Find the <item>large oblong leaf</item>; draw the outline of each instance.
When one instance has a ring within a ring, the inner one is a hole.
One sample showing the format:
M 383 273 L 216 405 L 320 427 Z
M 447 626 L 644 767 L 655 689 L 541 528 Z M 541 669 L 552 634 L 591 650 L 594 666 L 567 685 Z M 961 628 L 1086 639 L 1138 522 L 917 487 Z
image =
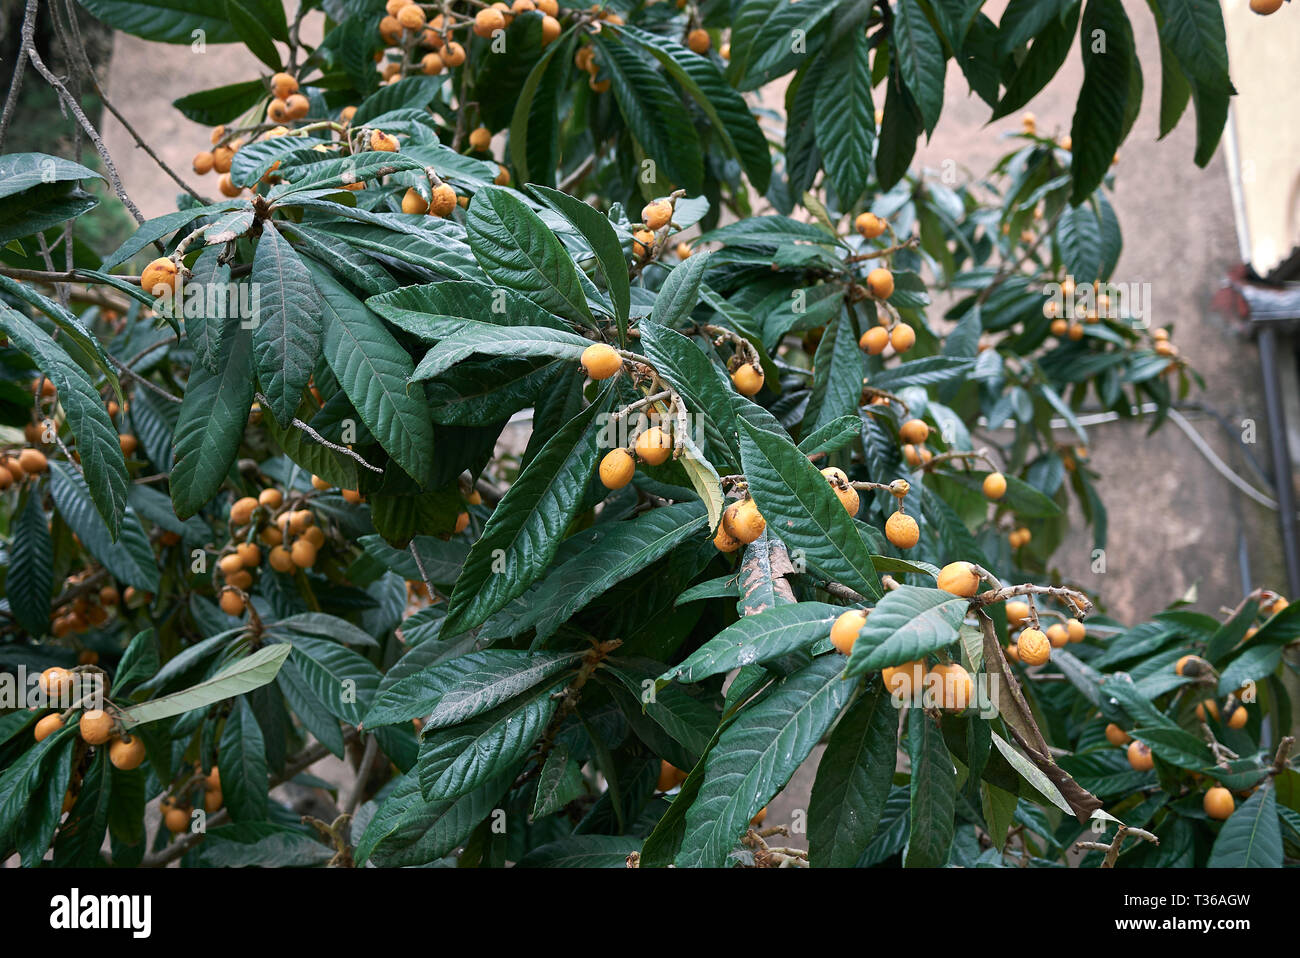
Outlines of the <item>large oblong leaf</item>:
M 0 326 L 13 345 L 31 357 L 43 373 L 55 386 L 70 427 L 77 440 L 77 447 L 90 497 L 113 539 L 119 535 L 127 502 L 128 476 L 116 429 L 109 417 L 101 396 L 83 369 L 74 362 L 57 342 L 31 320 L 4 304 L 0 304 Z
M 451 335 L 429 350 L 414 371 L 412 381 L 432 379 L 459 362 L 473 355 L 524 356 L 545 356 L 578 362 L 592 341 L 573 333 L 547 327 L 505 326 L 469 321 L 459 326 Z
M 780 682 L 771 694 L 743 710 L 705 757 L 704 776 L 695 799 L 686 811 L 684 839 L 675 859 L 678 867 L 722 867 L 752 817 L 789 781 L 790 777 L 817 744 L 852 693 L 856 683 L 842 681 L 839 655 L 823 656 Z
M 595 468 L 598 435 L 597 414 L 608 410 L 613 389 L 607 389 L 600 399 L 559 429 L 527 466 L 496 507 L 470 552 L 448 604 L 448 615 L 443 627 L 445 634 L 454 635 L 478 625 L 527 589 L 546 569 L 559 546 L 562 535 L 574 517 Z
M 115 578 L 146 592 L 157 592 L 159 572 L 149 539 L 134 512 L 129 506 L 123 515 L 118 537 L 114 539 L 96 510 L 84 479 L 68 464 L 58 461 L 49 463 L 51 492 L 58 513 L 77 536 L 86 550 L 114 574 Z
M 125 727 L 129 728 L 182 714 L 256 689 L 274 680 L 282 664 L 293 649 L 287 644 L 267 645 L 243 658 L 239 659 L 210 679 L 182 691 L 131 706 L 120 711 L 120 717 Z
M 942 590 L 903 585 L 887 593 L 872 610 L 853 648 L 846 671 L 847 675 L 855 675 L 916 660 L 953 642 L 958 638 L 958 628 L 969 606 L 969 600 Z
M 788 439 L 759 429 L 743 418 L 737 418 L 741 427 L 740 440 L 741 457 L 750 492 L 767 523 L 768 531 L 782 539 L 791 550 L 800 549 L 809 565 L 825 576 L 867 596 L 879 596 L 879 585 L 869 551 L 848 514 L 816 467 Z
M 470 247 L 483 270 L 498 283 L 519 292 L 549 311 L 584 325 L 595 326 L 575 264 L 559 240 L 535 212 L 508 190 L 497 187 L 489 187 L 478 191 L 466 211 L 466 228 Z
M 910 830 L 904 867 L 942 867 L 947 864 L 955 831 L 954 817 L 957 793 L 957 773 L 938 722 L 921 709 L 911 708 L 908 720 L 908 752 L 911 764 L 910 797 Z
M 426 487 L 432 482 L 433 428 L 422 384 L 407 384 L 415 368 L 410 356 L 384 326 L 381 320 L 316 262 L 307 261 L 315 281 L 324 319 L 324 357 L 362 420 L 381 445 L 412 478 Z
M 4 586 L 10 609 L 20 625 L 35 637 L 44 635 L 50 627 L 50 602 L 53 585 L 53 546 L 38 487 L 27 492 L 23 506 L 12 521 L 12 541 Z
M 176 514 L 183 519 L 193 516 L 213 498 L 225 480 L 237 456 L 254 396 L 252 337 L 247 330 L 235 326 L 221 341 L 216 374 L 200 362 L 194 363 L 173 435 L 174 463 L 170 479 L 171 497 Z
M 266 221 L 254 254 L 252 280 L 259 293 L 259 307 L 253 339 L 258 379 L 269 402 L 270 411 L 281 425 L 287 425 L 291 420 L 321 352 L 321 315 L 311 277 L 303 261 L 270 221 Z
M 1275 789 L 1268 784 L 1258 790 L 1224 822 L 1214 843 L 1208 863 L 1210 868 L 1282 867 L 1284 860 L 1282 837 Z

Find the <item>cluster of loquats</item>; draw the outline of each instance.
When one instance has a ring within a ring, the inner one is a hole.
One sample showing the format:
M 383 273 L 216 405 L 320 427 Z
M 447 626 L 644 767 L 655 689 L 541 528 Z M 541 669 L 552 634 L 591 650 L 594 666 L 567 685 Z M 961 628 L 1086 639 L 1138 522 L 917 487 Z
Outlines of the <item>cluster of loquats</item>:
M 220 607 L 228 616 L 241 617 L 248 607 L 247 591 L 253 586 L 254 574 L 260 570 L 264 556 L 262 546 L 268 549 L 265 558 L 271 569 L 278 573 L 287 574 L 313 567 L 326 540 L 325 531 L 317 524 L 313 512 L 304 506 L 300 498 L 288 503 L 281 489 L 269 487 L 260 491 L 257 497 L 247 496 L 237 499 L 231 506 L 229 517 L 231 539 L 222 550 L 217 562 L 217 570 L 225 581 L 220 591 Z
M 895 280 L 892 271 L 886 267 L 878 267 L 871 270 L 866 277 L 866 293 L 880 304 L 880 308 L 877 318 L 877 324 L 863 332 L 858 343 L 860 349 L 870 355 L 882 355 L 891 345 L 895 354 L 906 353 L 916 344 L 916 334 L 912 327 L 902 321 L 884 304 L 894 294 Z M 868 242 L 876 240 L 889 230 L 888 221 L 870 211 L 859 214 L 854 221 L 854 227 L 860 236 Z
M 974 688 L 972 676 L 960 663 L 948 661 L 946 656 L 929 665 L 924 658 L 881 669 L 883 687 L 898 704 L 931 705 L 945 710 L 963 711 L 974 703 Z M 849 609 L 838 616 L 831 628 L 830 640 L 835 649 L 844 655 L 850 655 L 870 616 L 870 609 Z M 928 701 L 923 696 L 928 692 L 931 697 Z
M 70 635 L 82 635 L 106 624 L 122 603 L 123 596 L 112 582 L 96 588 L 95 584 L 108 574 L 106 570 L 86 569 L 68 576 L 60 595 L 68 596 L 66 600 L 52 608 L 50 616 L 50 634 L 57 639 Z M 92 665 L 98 661 L 98 654 L 85 648 L 79 655 L 79 664 Z M 132 600 L 136 597 L 134 590 L 129 588 Z
M 1006 602 L 1005 610 L 1011 643 L 1003 649 L 1008 660 L 1028 666 L 1039 666 L 1049 661 L 1052 649 L 1062 648 L 1071 643 L 1083 642 L 1087 636 L 1086 626 L 1077 618 L 1053 611 L 1039 610 L 1033 605 L 1032 599 L 1017 599 Z M 1038 618 L 1040 614 L 1058 619 L 1044 630 Z
M 211 815 L 220 810 L 224 804 L 219 767 L 214 763 L 206 774 L 197 762 L 184 781 L 173 784 L 159 802 L 159 807 L 163 817 L 163 825 L 174 836 L 190 830 L 196 803 L 201 803 L 206 814 Z
M 77 720 L 77 731 L 85 745 L 97 748 L 107 745 L 110 764 L 122 771 L 130 771 L 139 767 L 145 759 L 145 746 L 143 740 L 124 729 L 111 703 L 105 703 L 106 708 L 85 709 L 80 698 L 63 712 L 52 711 L 42 717 L 34 726 L 34 739 L 39 742 L 63 729 L 75 713 L 79 713 Z M 40 688 L 50 702 L 65 701 L 74 694 L 82 694 L 86 687 L 82 678 L 92 671 L 98 673 L 98 668 L 91 663 L 70 670 L 59 667 L 51 667 L 42 672 L 37 681 Z M 98 686 L 103 677 L 101 672 L 95 678 L 94 684 Z M 75 789 L 69 791 L 68 799 L 75 799 Z M 65 811 L 70 807 L 70 802 L 65 799 Z

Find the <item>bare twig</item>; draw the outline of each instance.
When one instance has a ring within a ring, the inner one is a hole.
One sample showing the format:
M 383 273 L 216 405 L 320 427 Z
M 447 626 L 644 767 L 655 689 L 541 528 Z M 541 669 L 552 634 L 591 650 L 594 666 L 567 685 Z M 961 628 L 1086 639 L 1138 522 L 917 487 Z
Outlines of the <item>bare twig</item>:
M 308 424 L 297 418 L 293 418 L 290 422 L 292 426 L 301 430 L 320 445 L 351 458 L 368 470 L 378 474 L 383 474 L 383 469 L 369 463 L 351 448 L 333 443 L 322 436 Z M 260 393 L 255 394 L 259 403 L 264 407 L 270 407 L 270 402 L 265 395 Z

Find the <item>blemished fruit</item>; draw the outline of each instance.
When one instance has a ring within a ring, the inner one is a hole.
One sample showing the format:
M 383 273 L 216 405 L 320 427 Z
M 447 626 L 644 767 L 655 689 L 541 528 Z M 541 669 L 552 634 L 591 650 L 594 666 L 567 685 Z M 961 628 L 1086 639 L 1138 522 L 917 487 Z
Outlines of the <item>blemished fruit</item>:
M 890 343 L 889 331 L 882 326 L 874 326 L 863 333 L 859 341 L 859 348 L 871 355 L 880 355 Z
M 1225 820 L 1230 817 L 1235 809 L 1235 801 L 1230 791 L 1222 786 L 1215 786 L 1206 791 L 1203 801 L 1203 809 L 1210 818 L 1217 820 Z M 1252 7 L 1254 7 L 1254 0 L 1252 0 Z
M 150 262 L 143 270 L 141 276 L 141 287 L 144 292 L 155 296 L 174 291 L 177 277 L 177 266 L 169 257 L 159 257 Z
M 1061 648 L 1068 644 L 1069 640 L 1068 632 L 1065 626 L 1059 623 L 1055 623 L 1046 629 L 1046 634 L 1053 648 Z
M 888 268 L 878 267 L 870 272 L 867 277 L 867 287 L 872 296 L 877 299 L 886 300 L 894 293 L 895 283 L 893 275 Z
M 766 527 L 766 522 L 753 499 L 748 498 L 732 504 L 724 510 L 722 522 L 729 535 L 746 545 L 756 541 L 763 533 Z
M 1050 659 L 1051 643 L 1047 636 L 1039 629 L 1027 628 L 1022 631 L 1017 641 L 1018 652 L 1020 659 L 1024 664 L 1032 666 L 1042 665 Z
M 830 633 L 830 639 L 834 647 L 845 656 L 850 654 L 862 627 L 866 624 L 867 614 L 866 610 L 850 609 L 841 614 L 833 624 Z
M 822 474 L 826 477 L 833 491 L 850 516 L 856 516 L 860 507 L 860 498 L 858 492 L 849 483 L 847 477 L 842 470 L 833 467 L 822 470 Z
M 392 152 L 398 152 L 401 146 L 395 137 L 380 130 L 373 130 L 369 140 L 370 149 L 375 151 Z
M 648 229 L 657 231 L 670 223 L 673 211 L 672 205 L 667 200 L 656 200 L 644 206 L 642 212 L 642 221 Z
M 429 204 L 419 192 L 414 188 L 408 188 L 401 201 L 401 209 L 404 214 L 425 214 L 428 210 Z
M 862 212 L 855 220 L 855 229 L 866 239 L 875 239 L 885 232 L 887 225 L 885 220 L 871 212 Z
M 34 730 L 35 741 L 39 742 L 63 727 L 63 720 L 59 714 L 49 714 L 40 719 L 37 723 Z
M 596 343 L 586 348 L 583 352 L 581 358 L 581 364 L 589 377 L 594 380 L 605 380 L 615 375 L 622 367 L 622 360 L 616 350 L 604 343 Z
M 441 55 L 442 59 L 445 65 L 452 68 L 458 67 L 464 63 L 466 58 L 466 53 L 462 45 L 456 42 L 449 42 L 442 48 Z
M 109 758 L 113 766 L 122 771 L 129 771 L 138 768 L 145 759 L 145 747 L 143 741 L 139 736 L 116 739 L 110 746 Z
M 1129 744 L 1132 740 L 1128 733 L 1114 723 L 1108 723 L 1105 729 L 1105 736 L 1110 743 L 1115 746 L 1124 746 Z
M 734 386 L 742 395 L 749 396 L 755 395 L 762 389 L 765 379 L 762 369 L 750 363 L 746 363 L 738 367 L 732 372 L 731 377 Z
M 919 527 L 915 519 L 900 512 L 895 512 L 888 518 L 885 528 L 886 537 L 892 544 L 901 549 L 909 549 L 915 546 L 919 540 Z
M 431 198 L 427 208 L 429 215 L 444 217 L 448 216 L 457 206 L 458 198 L 453 187 L 445 183 L 441 183 L 434 187 L 431 193 Z
M 114 724 L 113 719 L 104 710 L 94 709 L 83 712 L 79 721 L 79 731 L 82 738 L 86 743 L 93 745 L 100 745 L 108 742 L 112 735 Z
M 620 448 L 611 451 L 603 457 L 599 467 L 599 473 L 602 484 L 609 489 L 614 490 L 624 488 L 631 480 L 635 472 L 635 461 L 630 453 L 625 449 Z
M 1186 655 L 1177 660 L 1174 670 L 1177 675 L 1191 677 L 1195 677 L 1204 674 L 1208 666 L 1204 659 L 1194 655 Z
M 469 136 L 469 142 L 472 149 L 479 152 L 484 152 L 488 150 L 491 144 L 492 134 L 486 127 L 480 126 L 472 131 Z
M 899 322 L 890 333 L 890 342 L 896 352 L 901 353 L 910 350 L 915 343 L 916 339 L 915 331 L 908 325 Z
M 164 818 L 164 826 L 173 834 L 179 834 L 189 829 L 191 818 L 191 811 L 187 808 L 174 807 L 166 811 Z
M 982 489 L 985 496 L 989 499 L 994 501 L 999 500 L 1005 495 L 1007 488 L 1007 482 L 1005 476 L 999 472 L 992 472 L 984 478 L 982 485 Z
M 288 73 L 278 72 L 272 76 L 270 83 L 271 90 L 274 97 L 285 100 L 292 95 L 298 93 L 299 87 L 297 80 Z
M 964 667 L 956 662 L 936 665 L 930 672 L 935 678 L 929 680 L 939 695 L 939 707 L 944 709 L 962 711 L 971 704 L 973 692 L 973 682 L 970 675 Z
M 687 46 L 694 52 L 701 55 L 705 53 L 710 49 L 711 43 L 711 39 L 709 34 L 706 30 L 697 28 L 690 31 L 687 37 Z
M 1148 771 L 1154 768 L 1154 757 L 1149 746 L 1145 743 L 1140 741 L 1133 741 L 1127 748 L 1127 758 L 1130 765 L 1135 771 Z
M 287 103 L 284 100 L 277 98 L 272 99 L 267 108 L 266 115 L 268 121 L 279 124 L 287 122 L 291 119 L 289 108 Z
M 21 468 L 29 475 L 35 475 L 45 472 L 49 466 L 46 456 L 39 450 L 28 448 L 21 451 L 18 457 Z
M 901 425 L 899 430 L 900 436 L 904 442 L 919 445 L 925 443 L 930 433 L 930 427 L 922 420 L 914 418 L 906 421 Z
M 246 605 L 244 598 L 235 589 L 226 589 L 221 593 L 219 604 L 223 612 L 232 617 L 239 617 L 243 615 Z
M 637 437 L 634 448 L 637 457 L 647 464 L 654 466 L 663 464 L 670 457 L 672 450 L 672 438 L 658 426 L 652 426 L 644 431 Z
M 728 533 L 724 524 L 720 523 L 717 531 L 713 539 L 713 543 L 718 550 L 724 553 L 730 553 L 739 549 L 743 544 Z
M 937 588 L 962 597 L 973 597 L 978 591 L 980 580 L 972 564 L 968 562 L 959 561 L 943 566 L 937 578 Z
M 1009 626 L 1013 628 L 1019 627 L 1028 617 L 1030 612 L 1030 608 L 1027 602 L 1016 600 L 1006 602 L 1005 610 Z
M 917 660 L 904 663 L 898 666 L 882 669 L 883 688 L 898 702 L 913 702 L 923 687 L 925 671 L 924 661 Z
M 73 679 L 72 673 L 65 669 L 57 666 L 43 671 L 39 677 L 38 682 L 39 688 L 47 698 L 57 698 L 68 688 Z
M 258 500 L 252 497 L 242 497 L 233 503 L 230 513 L 230 520 L 233 525 L 238 526 L 246 525 L 250 520 L 253 513 L 258 507 Z

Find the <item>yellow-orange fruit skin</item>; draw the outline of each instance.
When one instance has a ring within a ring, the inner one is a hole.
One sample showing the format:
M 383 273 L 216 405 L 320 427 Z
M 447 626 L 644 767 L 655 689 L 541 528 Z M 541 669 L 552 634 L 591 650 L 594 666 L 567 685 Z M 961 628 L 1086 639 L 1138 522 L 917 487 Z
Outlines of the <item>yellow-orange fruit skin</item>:
M 645 205 L 642 210 L 642 221 L 649 230 L 658 230 L 668 225 L 671 220 L 673 209 L 672 205 L 666 200 L 657 200 Z
M 1082 642 L 1086 637 L 1086 628 L 1083 623 L 1074 618 L 1069 618 L 1066 623 L 1066 627 L 1069 640 L 1072 643 Z
M 930 433 L 930 427 L 921 419 L 911 419 L 904 422 L 899 429 L 900 438 L 907 443 L 918 445 L 925 443 Z
M 176 265 L 169 257 L 159 257 L 150 262 L 143 270 L 141 276 L 141 287 L 144 292 L 150 295 L 164 295 L 175 290 L 177 275 Z
M 1140 741 L 1133 741 L 1127 748 L 1127 758 L 1131 767 L 1138 771 L 1147 771 L 1154 768 L 1154 758 L 1150 749 L 1146 744 Z
M 896 702 L 913 702 L 923 688 L 925 669 L 924 661 L 916 660 L 896 666 L 882 669 L 882 679 L 884 688 Z
M 661 768 L 656 787 L 660 791 L 668 791 L 680 785 L 688 775 L 665 760 L 661 760 Z
M 962 597 L 973 597 L 978 591 L 980 579 L 970 562 L 954 562 L 943 567 L 937 579 L 937 588 Z
M 594 380 L 605 380 L 617 374 L 622 367 L 622 359 L 614 348 L 602 343 L 596 343 L 586 348 L 583 352 L 580 360 L 586 374 Z
M 1063 624 L 1056 623 L 1048 627 L 1046 634 L 1053 648 L 1061 648 L 1068 644 L 1069 641 L 1068 632 Z
M 864 610 L 850 609 L 841 614 L 833 624 L 830 633 L 830 639 L 834 647 L 845 656 L 850 654 L 862 627 L 866 624 L 867 614 Z
M 890 343 L 889 331 L 882 326 L 873 326 L 861 335 L 859 342 L 859 348 L 871 355 L 880 355 Z
M 189 829 L 191 818 L 190 809 L 174 807 L 166 811 L 164 818 L 164 826 L 173 834 L 179 834 Z
M 896 352 L 901 353 L 910 350 L 915 343 L 916 337 L 915 331 L 908 325 L 899 322 L 890 333 L 890 342 Z
M 1203 801 L 1203 809 L 1210 818 L 1217 820 L 1225 820 L 1230 817 L 1235 809 L 1235 801 L 1230 791 L 1222 786 L 1215 786 L 1206 791 Z
M 635 472 L 635 462 L 632 456 L 624 449 L 620 448 L 610 451 L 602 460 L 599 467 L 599 473 L 602 484 L 609 489 L 614 490 L 624 488 L 631 480 Z
M 756 395 L 763 387 L 765 379 L 762 369 L 747 363 L 736 368 L 730 376 L 738 392 L 746 396 Z
M 743 544 L 728 533 L 724 524 L 720 523 L 716 533 L 713 539 L 713 543 L 720 552 L 727 553 L 736 552 Z
M 938 697 L 938 704 L 940 708 L 959 711 L 966 709 L 971 703 L 973 698 L 973 682 L 970 675 L 962 665 L 955 663 L 939 664 L 929 671 L 932 678 L 928 679 Z
M 1027 602 L 1019 601 L 1010 601 L 1006 603 L 1005 610 L 1009 626 L 1014 628 L 1020 626 L 1027 618 L 1029 614 L 1029 606 Z
M 885 300 L 892 296 L 895 286 L 893 274 L 888 268 L 878 267 L 870 272 L 867 277 L 867 287 L 872 296 L 878 299 Z
M 915 519 L 900 512 L 895 512 L 887 520 L 885 529 L 886 537 L 892 544 L 901 549 L 909 549 L 915 546 L 919 540 L 919 527 Z
M 143 762 L 145 758 L 145 748 L 143 740 L 137 736 L 129 738 L 116 739 L 110 746 L 109 756 L 111 762 L 118 770 L 129 771 L 138 768 Z
M 999 472 L 994 472 L 987 475 L 983 481 L 982 488 L 984 495 L 989 499 L 995 501 L 999 500 L 1005 495 L 1007 488 L 1007 482 L 1005 476 Z
M 866 239 L 875 239 L 884 233 L 886 229 L 886 221 L 870 212 L 863 212 L 855 220 L 855 229 Z
M 672 438 L 658 426 L 652 426 L 637 437 L 635 444 L 635 451 L 638 458 L 650 465 L 655 466 L 663 464 L 670 457 L 672 450 Z
M 1041 630 L 1027 627 L 1020 635 L 1017 641 L 1018 651 L 1022 663 L 1032 666 L 1042 665 L 1050 659 L 1051 642 Z
M 94 709 L 82 713 L 79 722 L 79 728 L 80 734 L 84 741 L 92 745 L 102 745 L 110 740 L 113 728 L 113 719 L 103 710 Z
M 48 714 L 38 721 L 34 729 L 34 735 L 35 741 L 39 742 L 63 727 L 63 720 L 59 714 Z
M 1114 723 L 1108 723 L 1105 730 L 1105 735 L 1107 739 L 1112 745 L 1119 746 L 1124 746 L 1129 744 L 1132 740 L 1128 733 Z
M 728 506 L 723 515 L 723 525 L 729 535 L 746 545 L 755 541 L 762 535 L 767 523 L 752 499 L 745 499 Z

